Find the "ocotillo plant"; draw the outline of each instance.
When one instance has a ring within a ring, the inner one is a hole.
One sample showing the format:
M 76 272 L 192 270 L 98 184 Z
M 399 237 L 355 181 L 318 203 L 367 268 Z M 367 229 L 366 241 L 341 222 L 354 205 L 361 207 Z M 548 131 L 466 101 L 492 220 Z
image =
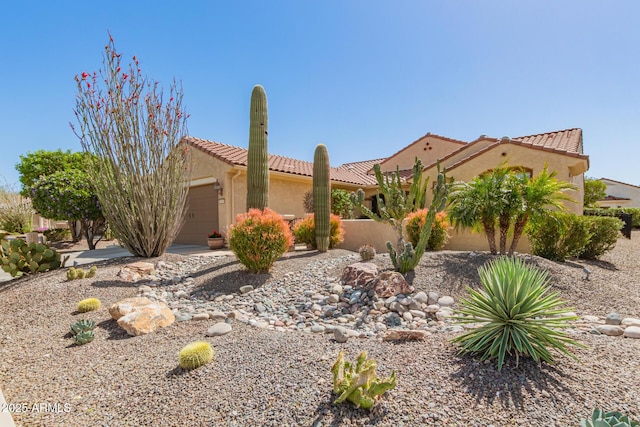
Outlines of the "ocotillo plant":
M 405 242 L 403 235 L 403 223 L 408 214 L 413 211 L 424 208 L 428 178 L 423 182 L 422 171 L 423 167 L 420 159 L 416 158 L 413 170 L 413 177 L 408 194 L 402 187 L 399 170 L 385 175 L 382 174 L 379 163 L 373 166 L 380 192 L 376 195 L 378 210 L 378 214 L 374 213 L 364 205 L 364 191 L 360 188 L 357 193 L 350 194 L 352 201 L 360 210 L 366 216 L 377 221 L 390 224 L 399 236 L 395 249 L 391 242 L 387 242 L 387 247 L 393 264 L 396 270 L 402 273 L 414 270 L 425 250 L 436 214 L 444 209 L 448 192 L 447 180 L 445 170 L 441 171 L 438 163 L 438 175 L 433 197 L 417 246 L 414 248 L 411 242 Z
M 256 85 L 253 89 L 251 97 L 250 114 L 250 129 L 248 153 L 247 176 L 247 201 L 246 205 L 247 211 L 252 208 L 256 208 L 262 210 L 268 206 L 269 180 L 268 169 L 268 125 L 267 102 L 266 94 L 262 85 Z
M 313 184 L 314 215 L 316 244 L 317 249 L 322 252 L 326 252 L 329 248 L 330 242 L 330 225 L 331 203 L 330 172 L 329 156 L 326 145 L 320 144 L 316 148 L 314 155 Z

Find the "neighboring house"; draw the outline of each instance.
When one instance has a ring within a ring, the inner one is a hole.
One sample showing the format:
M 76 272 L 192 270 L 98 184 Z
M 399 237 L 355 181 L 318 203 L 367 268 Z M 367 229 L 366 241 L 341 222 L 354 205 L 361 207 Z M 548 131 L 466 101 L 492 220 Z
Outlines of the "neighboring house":
M 600 181 L 604 183 L 607 187 L 605 192 L 606 197 L 595 204 L 600 207 L 607 208 L 611 207 L 618 208 L 640 208 L 640 186 L 630 184 L 606 178 L 600 178 Z
M 345 164 L 331 168 L 332 188 L 340 188 L 350 191 L 364 188 L 369 206 L 375 209 L 373 197 L 376 193 L 377 184 L 371 168 L 378 162 L 383 172 L 395 171 L 398 166 L 404 178 L 409 178 L 416 157 L 420 158 L 425 166 L 425 173 L 433 181 L 437 173 L 436 162 L 447 169 L 449 178 L 467 181 L 505 161 L 510 167 L 522 167 L 535 176 L 547 165 L 549 170 L 557 172 L 559 179 L 572 183 L 578 188 L 570 194 L 577 202 L 568 204 L 570 211 L 582 213 L 584 174 L 589 166 L 588 156 L 583 154 L 581 128 L 520 137 L 496 139 L 484 135 L 469 143 L 428 133 L 389 157 Z M 189 195 L 185 225 L 175 241 L 179 243 L 204 244 L 207 233 L 213 229 L 226 230 L 237 214 L 245 211 L 246 197 L 246 183 L 247 149 L 191 137 L 185 137 L 186 142 L 193 147 L 192 153 L 194 161 L 193 176 Z M 304 193 L 312 188 L 313 163 L 275 155 L 269 155 L 270 179 L 269 204 L 272 209 L 280 213 L 301 217 L 305 215 L 302 202 Z

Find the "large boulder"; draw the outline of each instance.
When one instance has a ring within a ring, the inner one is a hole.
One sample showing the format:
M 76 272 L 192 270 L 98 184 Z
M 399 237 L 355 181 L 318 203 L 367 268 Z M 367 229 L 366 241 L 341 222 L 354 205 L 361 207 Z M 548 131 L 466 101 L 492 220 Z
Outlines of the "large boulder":
M 373 289 L 378 297 L 382 298 L 386 298 L 401 294 L 407 295 L 413 292 L 414 288 L 406 281 L 401 273 L 394 271 L 384 271 L 367 285 L 367 289 Z
M 165 303 L 153 301 L 145 297 L 134 297 L 125 299 L 114 304 L 109 308 L 109 312 L 113 319 L 116 320 L 119 326 L 126 330 L 129 335 L 136 336 L 150 333 L 154 331 L 159 327 L 167 327 L 175 321 L 175 316 Z
M 347 266 L 344 270 L 340 279 L 343 284 L 346 285 L 352 286 L 353 288 L 364 287 L 378 275 L 378 267 L 373 263 L 358 262 Z

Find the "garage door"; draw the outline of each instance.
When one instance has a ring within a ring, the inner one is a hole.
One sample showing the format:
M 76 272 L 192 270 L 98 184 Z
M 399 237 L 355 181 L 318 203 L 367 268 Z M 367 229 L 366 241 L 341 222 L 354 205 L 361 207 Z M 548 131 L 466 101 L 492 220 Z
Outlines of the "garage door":
M 187 212 L 185 218 L 185 222 L 174 243 L 207 245 L 207 235 L 213 230 L 218 228 L 218 212 L 217 193 L 212 184 L 189 188 L 187 199 Z

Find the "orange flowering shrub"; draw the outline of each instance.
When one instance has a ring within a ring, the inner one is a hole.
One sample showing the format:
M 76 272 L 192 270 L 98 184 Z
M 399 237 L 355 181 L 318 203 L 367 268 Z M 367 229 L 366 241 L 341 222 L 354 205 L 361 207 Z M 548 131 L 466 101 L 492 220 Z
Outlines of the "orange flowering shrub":
M 426 249 L 432 251 L 441 250 L 448 241 L 449 237 L 447 231 L 450 226 L 446 213 L 443 211 L 437 213 L 432 226 L 432 230 L 427 244 Z M 410 242 L 411 242 L 415 248 L 417 245 L 422 228 L 425 223 L 428 209 L 423 209 L 410 213 L 406 218 L 406 223 L 405 228 Z
M 296 222 L 293 228 L 293 233 L 297 243 L 310 245 L 315 247 L 316 243 L 315 236 L 315 226 L 313 213 Z M 332 248 L 344 241 L 344 230 L 340 216 L 331 213 L 330 218 L 330 241 L 329 248 Z
M 230 248 L 245 267 L 252 273 L 264 273 L 268 272 L 277 259 L 286 252 L 293 242 L 292 234 L 287 223 L 282 216 L 266 207 L 263 211 L 256 209 L 250 209 L 249 212 L 237 215 L 235 223 L 230 228 L 227 234 Z

